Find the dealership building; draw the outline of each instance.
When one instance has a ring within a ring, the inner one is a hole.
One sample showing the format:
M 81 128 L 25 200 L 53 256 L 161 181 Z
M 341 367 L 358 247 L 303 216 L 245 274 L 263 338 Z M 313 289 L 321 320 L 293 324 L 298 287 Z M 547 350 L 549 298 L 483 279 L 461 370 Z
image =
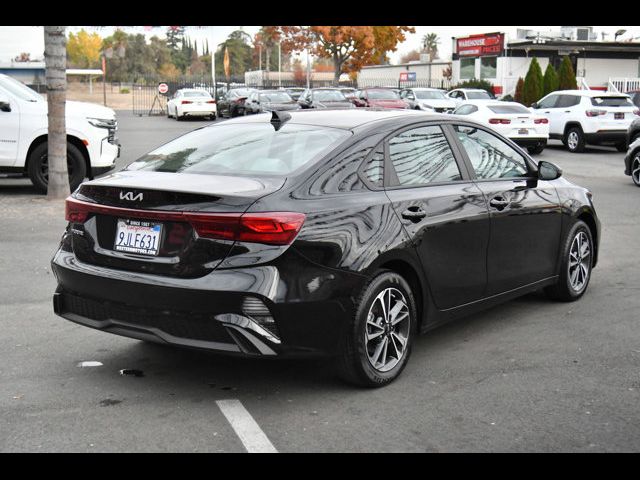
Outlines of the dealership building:
M 527 30 L 518 30 L 517 39 L 507 40 L 504 32 L 499 32 L 452 38 L 453 44 L 452 67 L 452 82 L 456 84 L 473 78 L 486 80 L 494 85 L 494 92 L 498 95 L 513 95 L 518 78 L 526 76 L 532 58 L 536 57 L 543 71 L 551 62 L 557 70 L 564 56 L 568 56 L 572 63 L 578 82 L 579 88 L 628 90 L 640 87 L 640 43 L 625 41 L 600 41 L 591 27 L 561 27 L 561 32 L 534 32 Z

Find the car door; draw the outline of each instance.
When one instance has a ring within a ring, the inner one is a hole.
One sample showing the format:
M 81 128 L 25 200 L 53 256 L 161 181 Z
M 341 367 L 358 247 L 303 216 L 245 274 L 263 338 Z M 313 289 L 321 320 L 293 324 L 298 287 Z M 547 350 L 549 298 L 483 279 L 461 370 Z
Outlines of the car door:
M 550 94 L 542 99 L 534 108 L 535 113 L 545 116 L 549 121 L 549 133 L 557 138 L 564 133 L 564 125 L 560 111 L 557 107 L 557 103 L 561 96 L 560 94 Z
M 561 234 L 561 207 L 556 190 L 551 182 L 539 180 L 532 163 L 525 155 L 492 132 L 475 126 L 452 125 L 467 163 L 467 167 L 475 177 L 475 182 L 486 197 L 491 221 L 491 232 L 487 258 L 487 296 L 505 292 L 555 275 Z
M 486 289 L 486 259 L 489 237 L 489 214 L 483 194 L 471 179 L 464 163 L 457 158 L 451 145 L 451 132 L 446 133 L 442 127 L 433 123 L 425 123 L 405 128 L 395 133 L 385 144 L 386 153 L 385 188 L 394 209 L 416 249 L 429 284 L 430 291 L 437 308 L 444 310 L 480 299 Z
M 3 102 L 9 103 L 4 110 L 0 110 L 0 166 L 13 166 L 17 159 L 17 154 L 20 137 L 20 106 L 17 100 L 7 94 L 4 90 L 0 89 L 0 96 Z

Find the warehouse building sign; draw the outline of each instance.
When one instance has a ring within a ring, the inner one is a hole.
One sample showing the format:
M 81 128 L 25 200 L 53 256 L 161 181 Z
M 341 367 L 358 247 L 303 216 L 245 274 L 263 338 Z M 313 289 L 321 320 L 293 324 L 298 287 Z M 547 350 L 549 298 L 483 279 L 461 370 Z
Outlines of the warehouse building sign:
M 489 34 L 482 34 L 465 37 L 457 38 L 457 52 L 459 56 L 473 56 L 494 55 L 498 55 L 502 53 L 504 49 L 504 33 L 491 33 Z

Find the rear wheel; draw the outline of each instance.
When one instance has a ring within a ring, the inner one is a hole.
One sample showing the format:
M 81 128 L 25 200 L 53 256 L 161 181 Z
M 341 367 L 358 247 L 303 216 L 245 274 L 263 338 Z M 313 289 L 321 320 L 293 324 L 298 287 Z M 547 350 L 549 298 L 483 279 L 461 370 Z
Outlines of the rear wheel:
M 543 152 L 546 146 L 547 145 L 542 144 L 534 147 L 529 147 L 527 148 L 528 152 L 532 155 L 537 155 Z
M 27 169 L 29 177 L 36 188 L 43 193 L 47 193 L 48 177 L 48 144 L 45 142 L 37 146 L 32 152 L 28 160 L 28 167 Z M 84 157 L 78 148 L 71 143 L 67 143 L 67 165 L 69 176 L 70 190 L 73 192 L 80 184 L 86 176 L 86 165 Z
M 580 153 L 584 151 L 585 147 L 585 139 L 583 131 L 580 127 L 570 127 L 565 134 L 565 143 L 570 152 L 575 153 Z
M 594 248 L 592 235 L 588 226 L 583 221 L 579 220 L 572 227 L 563 244 L 562 259 L 559 278 L 556 284 L 545 289 L 546 294 L 553 299 L 564 301 L 574 301 L 580 298 L 586 291 L 590 278 L 593 262 Z
M 347 381 L 364 387 L 380 387 L 388 384 L 397 378 L 405 367 L 411 352 L 412 343 L 417 324 L 416 302 L 410 287 L 404 278 L 396 273 L 388 271 L 382 271 L 367 284 L 358 299 L 356 315 L 341 346 L 338 362 L 339 373 Z
M 640 187 L 640 150 L 637 150 L 634 154 L 631 163 L 631 176 L 633 181 L 636 186 Z

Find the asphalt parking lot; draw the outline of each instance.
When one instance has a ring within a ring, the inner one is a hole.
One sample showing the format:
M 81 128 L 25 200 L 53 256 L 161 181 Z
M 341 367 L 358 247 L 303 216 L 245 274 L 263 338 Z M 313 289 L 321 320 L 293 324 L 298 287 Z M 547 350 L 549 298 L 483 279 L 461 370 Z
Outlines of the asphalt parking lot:
M 591 189 L 603 229 L 600 258 L 586 295 L 577 303 L 555 303 L 536 293 L 445 326 L 417 339 L 410 362 L 400 379 L 382 390 L 360 390 L 338 381 L 325 360 L 267 361 L 234 358 L 149 344 L 76 325 L 53 315 L 51 297 L 56 285 L 48 264 L 65 225 L 63 203 L 48 203 L 26 180 L 0 180 L 0 210 L 2 214 L 0 270 L 0 353 L 0 451 L 61 451 L 94 452 L 131 451 L 243 452 L 253 448 L 283 452 L 353 452 L 542 451 L 599 452 L 640 451 L 640 294 L 640 275 L 636 244 L 640 233 L 639 190 L 623 172 L 623 155 L 612 148 L 590 148 L 584 154 L 571 154 L 555 141 L 538 157 L 559 164 L 567 178 Z M 147 151 L 187 131 L 211 123 L 197 120 L 178 122 L 161 117 L 135 117 L 128 112 L 118 112 L 121 144 L 120 168 Z M 119 374 L 122 369 L 139 369 L 143 376 Z M 101 366 L 79 367 L 80 362 L 101 362 Z

